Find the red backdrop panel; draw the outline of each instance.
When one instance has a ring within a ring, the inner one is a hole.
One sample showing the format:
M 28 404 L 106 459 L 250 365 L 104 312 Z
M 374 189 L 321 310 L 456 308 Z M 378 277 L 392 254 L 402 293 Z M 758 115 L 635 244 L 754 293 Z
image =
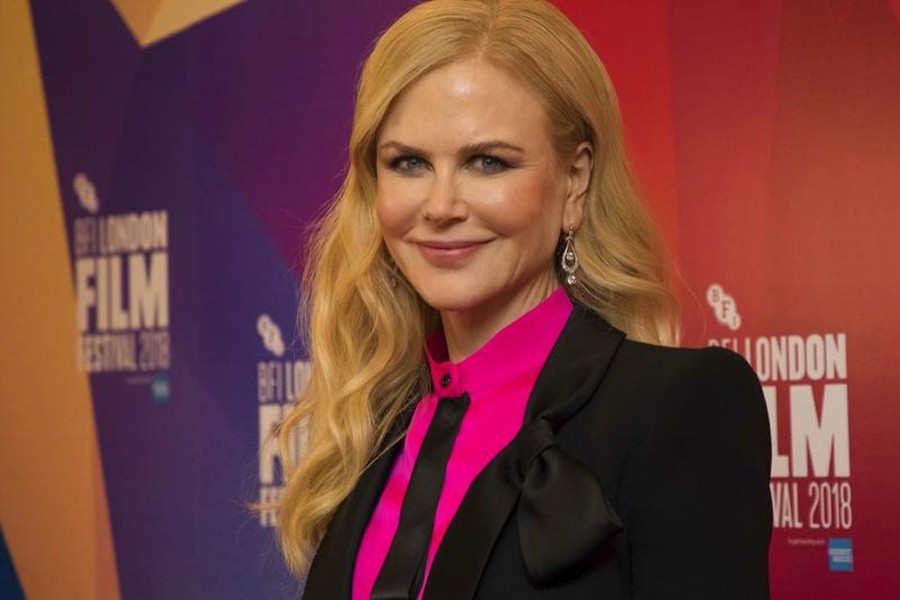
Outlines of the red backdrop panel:
M 900 421 L 900 377 L 893 341 L 900 329 L 894 308 L 900 303 L 900 175 L 900 2 L 881 0 L 762 0 L 739 3 L 710 0 L 633 2 L 559 0 L 557 4 L 580 26 L 606 64 L 619 93 L 630 148 L 649 203 L 673 249 L 682 278 L 687 345 L 722 344 L 743 353 L 758 372 L 766 390 L 774 433 L 773 500 L 777 520 L 771 551 L 773 598 L 885 598 L 900 588 L 893 538 L 900 530 L 900 445 L 895 430 Z M 716 283 L 730 304 L 709 304 L 709 289 Z

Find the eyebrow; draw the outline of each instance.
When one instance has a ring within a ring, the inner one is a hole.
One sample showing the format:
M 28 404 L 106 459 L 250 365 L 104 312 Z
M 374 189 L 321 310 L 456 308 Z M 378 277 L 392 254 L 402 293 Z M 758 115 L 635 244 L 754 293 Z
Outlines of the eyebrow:
M 520 147 L 503 141 L 493 140 L 467 145 L 460 149 L 459 155 L 468 155 L 488 153 L 500 149 L 523 153 L 525 151 Z M 387 149 L 394 149 L 403 154 L 407 154 L 426 155 L 427 153 L 418 148 L 394 141 L 388 141 L 379 145 L 378 150 L 380 152 Z

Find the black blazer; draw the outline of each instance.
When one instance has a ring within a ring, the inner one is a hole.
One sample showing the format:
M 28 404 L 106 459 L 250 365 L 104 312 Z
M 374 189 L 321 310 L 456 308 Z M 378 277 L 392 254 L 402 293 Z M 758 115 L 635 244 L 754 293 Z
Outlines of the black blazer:
M 768 599 L 768 551 L 772 520 L 769 487 L 771 451 L 768 417 L 759 381 L 749 365 L 736 353 L 718 348 L 673 349 L 636 342 L 577 304 L 534 386 L 521 433 L 476 477 L 441 542 L 426 582 L 423 600 L 500 599 Z M 303 598 L 309 600 L 350 598 L 354 561 L 361 538 L 402 444 L 396 444 L 366 470 L 354 490 L 337 509 L 310 567 Z

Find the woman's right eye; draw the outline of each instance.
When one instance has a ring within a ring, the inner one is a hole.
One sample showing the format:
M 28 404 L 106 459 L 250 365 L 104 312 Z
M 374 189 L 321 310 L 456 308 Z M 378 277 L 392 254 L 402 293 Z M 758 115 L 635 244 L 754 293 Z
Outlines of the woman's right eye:
M 390 168 L 401 173 L 413 173 L 422 170 L 425 166 L 425 161 L 419 157 L 411 156 L 401 156 L 394 159 L 390 162 Z

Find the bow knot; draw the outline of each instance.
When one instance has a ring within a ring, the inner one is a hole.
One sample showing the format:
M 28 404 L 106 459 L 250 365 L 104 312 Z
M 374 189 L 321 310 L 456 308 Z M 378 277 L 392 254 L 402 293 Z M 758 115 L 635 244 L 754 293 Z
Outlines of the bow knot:
M 564 451 L 557 445 L 554 430 L 545 418 L 537 418 L 525 426 L 520 433 L 519 469 L 521 492 L 517 512 L 517 518 L 524 561 L 530 578 L 537 584 L 547 583 L 577 565 L 594 551 L 605 541 L 623 528 L 622 522 L 602 491 L 600 483 L 592 471 L 581 462 Z

